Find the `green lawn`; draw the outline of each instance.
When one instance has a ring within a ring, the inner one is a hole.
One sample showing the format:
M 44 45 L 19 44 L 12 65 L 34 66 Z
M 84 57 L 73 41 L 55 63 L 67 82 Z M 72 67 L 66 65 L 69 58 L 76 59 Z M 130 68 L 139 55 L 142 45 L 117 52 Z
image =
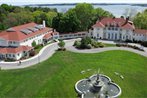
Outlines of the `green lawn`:
M 82 54 L 67 52 L 58 52 L 53 55 L 50 59 L 32 67 L 24 69 L 18 70 L 0 71 L 0 98 L 34 98 L 42 97 L 45 98 L 76 98 L 77 95 L 74 89 L 74 84 L 75 86 L 76 81 L 85 77 L 91 75 L 95 72 L 84 73 L 86 74 L 80 74 L 81 69 L 82 70 L 89 69 L 89 68 L 96 69 L 96 71 L 99 67 L 103 73 L 107 75 L 116 83 L 122 88 L 122 94 L 120 98 L 146 98 L 147 96 L 147 89 L 146 85 L 147 81 L 147 71 L 146 73 L 147 65 L 147 58 L 144 57 L 130 52 L 123 51 L 119 51 L 115 50 L 117 51 L 111 51 L 94 54 Z M 122 80 L 117 76 L 114 73 L 115 71 L 120 73 L 124 76 L 124 80 Z
M 108 44 L 104 43 L 105 47 L 116 47 L 116 44 Z

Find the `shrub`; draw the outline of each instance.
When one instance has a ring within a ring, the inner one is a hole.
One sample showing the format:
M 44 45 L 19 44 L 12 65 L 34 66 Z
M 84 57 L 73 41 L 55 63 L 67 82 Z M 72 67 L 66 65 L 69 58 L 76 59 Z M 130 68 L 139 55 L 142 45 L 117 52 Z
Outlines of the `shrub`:
M 79 41 L 77 41 L 75 46 L 76 48 L 80 48 L 81 46 L 81 42 Z
M 60 41 L 58 44 L 58 45 L 60 48 L 64 48 L 65 44 L 65 42 L 64 41 Z
M 91 44 L 94 48 L 98 48 L 99 46 L 98 42 L 97 42 L 93 40 Z
M 34 56 L 36 54 L 35 51 L 30 51 L 30 56 Z
M 67 49 L 64 48 L 65 44 L 65 43 L 62 39 L 58 44 L 59 47 L 61 47 L 57 50 L 60 51 L 65 51 Z
M 132 43 L 132 40 L 127 39 L 125 42 Z
M 89 49 L 93 48 L 92 47 L 91 43 L 90 45 L 89 43 L 86 48 Z
M 41 46 L 42 45 L 37 45 L 36 44 L 35 49 L 39 49 Z
M 86 49 L 88 44 L 91 44 L 92 41 L 90 37 L 84 37 L 81 39 L 81 43 L 79 43 L 78 46 L 79 48 L 79 44 L 80 44 L 80 48 L 85 49 Z
M 103 43 L 99 43 L 99 47 L 103 48 L 105 45 Z
M 76 45 L 80 42 L 76 40 L 73 45 L 74 46 L 78 46 Z
M 35 41 L 33 41 L 32 44 L 33 47 L 37 47 L 35 46 L 37 45 Z
M 143 45 L 145 47 L 147 47 L 147 41 L 143 42 L 140 44 Z

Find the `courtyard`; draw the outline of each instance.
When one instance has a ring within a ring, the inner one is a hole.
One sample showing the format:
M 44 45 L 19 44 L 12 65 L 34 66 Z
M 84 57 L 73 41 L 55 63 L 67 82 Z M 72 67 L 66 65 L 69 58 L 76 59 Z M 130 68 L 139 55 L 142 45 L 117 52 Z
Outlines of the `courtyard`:
M 146 67 L 147 62 L 147 58 L 145 57 L 131 52 L 118 50 L 113 50 L 111 51 L 107 51 L 99 53 L 75 53 L 67 51 L 61 52 L 57 52 L 50 58 L 45 61 L 39 63 L 34 66 L 29 67 L 24 69 L 8 70 L 1 70 L 0 73 L 0 97 L 18 97 L 20 98 L 25 97 L 29 98 L 36 97 L 59 98 L 76 98 L 77 94 L 74 89 L 74 86 L 77 81 L 83 78 L 91 76 L 92 74 L 96 74 L 94 70 L 96 70 L 100 68 L 102 73 L 109 76 L 111 80 L 118 84 L 121 88 L 122 90 L 122 94 L 119 98 L 129 98 L 133 97 L 145 98 L 147 95 L 147 90 L 145 85 L 147 82 L 147 77 L 146 79 L 147 73 L 146 74 L 147 65 Z M 122 79 L 114 73 L 116 72 L 122 75 L 123 75 L 124 79 Z M 88 69 L 92 69 L 91 71 L 87 72 L 86 71 Z M 81 71 L 85 71 L 86 72 L 82 74 L 81 74 Z

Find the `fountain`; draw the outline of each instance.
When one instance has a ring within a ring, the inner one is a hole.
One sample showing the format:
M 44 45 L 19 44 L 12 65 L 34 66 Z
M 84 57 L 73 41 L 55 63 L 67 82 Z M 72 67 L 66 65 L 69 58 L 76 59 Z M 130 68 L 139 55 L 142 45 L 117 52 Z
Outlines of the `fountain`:
M 91 90 L 93 93 L 97 93 L 100 92 L 104 84 L 104 83 L 105 82 L 101 81 L 99 74 L 97 74 L 97 79 L 96 80 L 92 85 Z
M 81 98 L 119 98 L 117 97 L 121 95 L 121 88 L 116 84 L 110 81 L 112 80 L 107 76 L 102 74 L 95 74 L 90 77 L 85 79 L 83 79 L 79 81 L 75 84 L 75 89 L 78 94 L 81 95 Z

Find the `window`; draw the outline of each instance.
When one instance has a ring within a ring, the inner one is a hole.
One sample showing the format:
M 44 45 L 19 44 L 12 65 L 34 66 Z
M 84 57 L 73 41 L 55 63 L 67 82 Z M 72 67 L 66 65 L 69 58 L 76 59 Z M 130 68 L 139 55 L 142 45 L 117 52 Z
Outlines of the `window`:
M 128 39 L 128 35 L 127 34 L 126 39 Z
M 114 27 L 112 27 L 112 30 L 114 30 Z
M 117 34 L 115 34 L 115 39 L 117 39 Z
M 12 44 L 12 41 L 9 41 L 9 44 Z
M 97 37 L 99 37 L 99 34 L 97 34 Z
M 110 39 L 110 33 L 108 33 L 108 39 Z
M 111 38 L 112 40 L 113 38 L 113 32 Z
M 120 33 L 120 40 L 122 36 Z

